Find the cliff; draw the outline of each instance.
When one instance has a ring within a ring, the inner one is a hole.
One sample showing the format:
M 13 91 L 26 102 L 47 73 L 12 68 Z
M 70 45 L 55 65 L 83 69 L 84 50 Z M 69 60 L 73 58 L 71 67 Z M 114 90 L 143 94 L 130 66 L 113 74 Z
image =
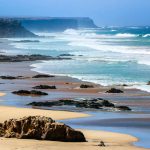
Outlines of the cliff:
M 87 28 L 97 28 L 97 27 L 94 23 L 92 19 L 88 18 L 23 18 L 19 19 L 24 27 L 31 31 L 41 32 L 45 32 L 50 31 L 48 32 L 55 31 L 63 31 L 70 28 L 74 29 Z
M 29 31 L 24 27 L 20 24 L 22 23 L 18 21 L 13 19 L 0 19 L 0 38 L 4 38 L 19 37 L 36 37 L 36 35 Z

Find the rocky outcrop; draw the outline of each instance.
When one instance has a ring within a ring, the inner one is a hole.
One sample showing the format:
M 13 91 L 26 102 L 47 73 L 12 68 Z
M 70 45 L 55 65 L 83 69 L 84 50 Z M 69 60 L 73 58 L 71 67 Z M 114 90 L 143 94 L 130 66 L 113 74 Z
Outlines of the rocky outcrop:
M 32 87 L 35 89 L 56 89 L 56 86 L 43 85 L 39 85 L 39 86 Z
M 112 88 L 109 90 L 105 92 L 107 93 L 125 93 L 123 91 L 119 89 Z
M 13 19 L 0 19 L 0 38 L 5 38 L 20 37 L 37 37 L 37 36 L 22 26 L 21 22 L 18 21 Z
M 82 100 L 78 101 L 80 100 L 64 99 L 56 101 L 52 101 L 40 102 L 34 102 L 27 104 L 29 105 L 41 107 L 42 106 L 46 107 L 61 106 L 72 106 L 78 108 L 95 109 L 99 109 L 116 110 L 116 109 L 120 111 L 130 111 L 131 109 L 129 107 L 125 106 L 116 106 L 111 102 L 107 100 L 104 100 L 100 98 L 94 98 L 96 99 Z
M 11 93 L 22 96 L 45 96 L 49 94 L 44 92 L 33 90 L 30 91 L 26 90 L 18 90 L 20 91 L 15 91 Z
M 53 120 L 52 119 L 47 117 L 33 116 L 28 116 L 30 117 L 25 117 L 21 119 L 11 119 L 7 121 L 6 121 L 2 124 L 0 124 L 0 136 L 2 137 L 9 138 L 28 139 L 47 140 L 57 141 L 72 142 L 85 142 L 86 140 L 82 132 L 78 131 L 77 131 L 66 125 L 62 123 L 58 123 Z
M 11 56 L 7 55 L 0 55 L 0 62 L 18 62 L 29 61 L 44 60 L 67 60 L 72 58 L 68 58 L 62 57 L 64 58 L 60 57 L 55 57 L 42 55 L 38 55 L 34 54 L 36 55 L 15 55 L 17 56 L 9 55 Z

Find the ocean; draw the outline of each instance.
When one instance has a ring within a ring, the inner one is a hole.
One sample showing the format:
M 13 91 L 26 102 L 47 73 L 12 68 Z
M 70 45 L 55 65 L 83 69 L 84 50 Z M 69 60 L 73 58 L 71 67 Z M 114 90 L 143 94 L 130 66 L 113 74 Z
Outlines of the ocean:
M 129 88 L 135 88 L 140 89 L 144 91 L 150 92 L 150 86 L 147 84 L 150 79 L 149 75 L 150 73 L 150 27 L 100 27 L 102 28 L 84 29 L 75 30 L 73 29 L 68 29 L 63 32 L 39 33 L 35 33 L 42 37 L 36 38 L 26 38 L 22 40 L 38 40 L 41 42 L 17 42 L 12 42 L 17 40 L 18 41 L 23 39 L 18 39 L 14 38 L 8 40 L 11 40 L 11 44 L 16 48 L 12 53 L 16 54 L 41 54 L 46 55 L 57 56 L 63 54 L 70 54 L 71 60 L 44 61 L 40 63 L 32 64 L 33 70 L 44 73 L 62 75 L 74 77 L 82 80 L 97 83 L 105 86 L 110 85 L 120 85 L 125 84 L 129 85 Z

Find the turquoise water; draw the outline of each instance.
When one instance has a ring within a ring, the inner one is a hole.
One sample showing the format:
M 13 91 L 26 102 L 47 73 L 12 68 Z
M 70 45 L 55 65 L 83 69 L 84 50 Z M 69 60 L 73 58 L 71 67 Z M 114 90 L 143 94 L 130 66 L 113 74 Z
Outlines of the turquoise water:
M 14 53 L 31 54 L 41 54 L 48 55 L 57 56 L 61 54 L 72 54 L 72 60 L 55 61 L 44 61 L 38 64 L 33 64 L 34 70 L 45 73 L 64 75 L 75 77 L 80 79 L 105 85 L 124 84 L 128 84 L 134 87 L 150 92 L 150 86 L 146 85 L 150 78 L 149 76 L 150 72 L 150 27 L 107 27 L 109 28 L 87 29 L 77 30 L 69 29 L 63 32 L 51 33 L 36 33 L 45 37 L 38 37 L 39 43 L 12 43 L 17 49 L 13 51 Z M 11 39 L 11 41 L 16 40 L 22 40 L 20 39 Z

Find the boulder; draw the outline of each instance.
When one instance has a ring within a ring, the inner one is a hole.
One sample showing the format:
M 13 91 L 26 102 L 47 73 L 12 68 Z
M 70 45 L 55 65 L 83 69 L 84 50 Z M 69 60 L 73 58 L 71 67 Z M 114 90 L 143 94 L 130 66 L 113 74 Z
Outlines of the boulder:
M 22 96 L 45 96 L 49 94 L 44 92 L 33 90 L 30 91 L 26 90 L 18 90 L 20 91 L 15 91 L 11 93 Z
M 114 88 L 109 89 L 111 90 L 106 91 L 106 93 L 124 93 L 122 90 Z
M 92 85 L 81 84 L 80 87 L 81 88 L 94 88 L 94 86 Z
M 28 116 L 30 117 L 26 117 L 19 119 L 11 119 L 7 121 L 0 125 L 0 136 L 2 137 L 9 138 L 28 139 L 47 140 L 55 141 L 74 142 L 85 142 L 86 140 L 82 132 L 78 131 L 77 131 L 66 125 L 62 123 L 58 123 L 56 122 L 52 119 L 48 117 L 32 116 Z

